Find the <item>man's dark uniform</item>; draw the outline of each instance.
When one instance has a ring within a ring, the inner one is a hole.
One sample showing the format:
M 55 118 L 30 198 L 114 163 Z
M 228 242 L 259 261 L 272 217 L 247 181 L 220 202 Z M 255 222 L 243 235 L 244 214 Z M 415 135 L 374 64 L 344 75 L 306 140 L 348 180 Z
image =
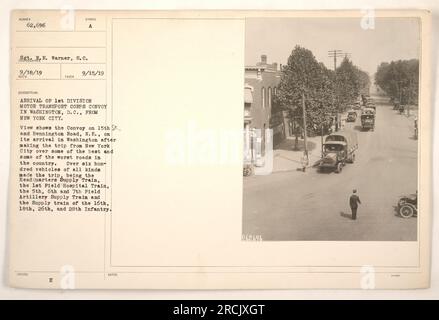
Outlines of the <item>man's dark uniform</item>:
M 358 196 L 355 193 L 350 196 L 350 205 L 352 213 L 352 219 L 355 220 L 357 212 L 358 204 L 361 204 L 361 202 Z

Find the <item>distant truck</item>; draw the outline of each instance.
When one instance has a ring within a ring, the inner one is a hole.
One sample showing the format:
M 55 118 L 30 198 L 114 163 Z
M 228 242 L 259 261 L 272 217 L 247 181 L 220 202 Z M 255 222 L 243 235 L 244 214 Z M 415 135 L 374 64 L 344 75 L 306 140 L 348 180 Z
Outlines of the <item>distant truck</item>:
M 362 113 L 361 115 L 361 119 L 362 129 L 365 130 L 369 130 L 373 131 L 375 126 L 375 109 L 371 108 L 365 108 Z
M 337 173 L 341 172 L 343 167 L 347 163 L 354 163 L 355 159 L 355 152 L 358 148 L 358 142 L 356 133 L 353 131 L 338 131 L 340 132 L 333 133 L 327 136 L 323 145 L 323 156 L 319 164 L 319 170 L 323 171 L 329 169 L 333 170 Z
M 352 111 L 348 111 L 347 118 L 346 122 L 355 122 L 357 117 L 357 114 L 355 110 L 350 110 Z
M 361 97 L 362 102 L 365 107 L 367 103 L 367 102 L 370 98 L 370 96 L 365 94 L 362 94 Z

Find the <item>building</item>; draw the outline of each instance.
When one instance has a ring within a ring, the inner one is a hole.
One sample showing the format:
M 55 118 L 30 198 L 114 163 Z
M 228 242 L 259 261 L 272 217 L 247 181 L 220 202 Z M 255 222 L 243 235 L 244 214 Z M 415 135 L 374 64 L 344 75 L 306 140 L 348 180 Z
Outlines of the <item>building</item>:
M 261 61 L 254 66 L 245 66 L 244 100 L 244 162 L 258 166 L 264 166 L 264 160 L 266 139 L 270 138 L 269 129 L 273 129 L 273 139 L 274 145 L 285 138 L 285 127 L 282 115 L 279 118 L 279 112 L 274 109 L 274 98 L 277 92 L 281 77 L 281 72 L 278 68 L 277 63 L 267 63 L 267 56 L 262 54 Z

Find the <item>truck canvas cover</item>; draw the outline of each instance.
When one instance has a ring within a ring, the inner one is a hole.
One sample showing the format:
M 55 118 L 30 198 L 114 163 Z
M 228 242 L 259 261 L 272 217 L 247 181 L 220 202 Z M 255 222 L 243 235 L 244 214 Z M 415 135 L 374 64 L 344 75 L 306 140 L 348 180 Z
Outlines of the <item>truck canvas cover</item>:
M 354 131 L 348 130 L 345 131 L 341 131 L 334 133 L 331 134 L 326 138 L 325 143 L 329 143 L 333 141 L 341 141 L 346 143 L 350 153 L 358 148 L 358 144 L 357 135 Z

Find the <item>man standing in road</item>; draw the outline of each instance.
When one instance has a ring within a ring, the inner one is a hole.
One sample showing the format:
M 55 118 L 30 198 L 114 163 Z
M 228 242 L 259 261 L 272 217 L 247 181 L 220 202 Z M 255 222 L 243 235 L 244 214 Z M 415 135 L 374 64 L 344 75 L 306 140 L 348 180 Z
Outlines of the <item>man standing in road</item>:
M 356 194 L 357 190 L 355 188 L 353 191 L 353 194 L 351 195 L 349 200 L 352 213 L 352 219 L 355 220 L 356 220 L 356 216 L 358 207 L 358 204 L 361 204 L 361 202 L 358 195 Z

